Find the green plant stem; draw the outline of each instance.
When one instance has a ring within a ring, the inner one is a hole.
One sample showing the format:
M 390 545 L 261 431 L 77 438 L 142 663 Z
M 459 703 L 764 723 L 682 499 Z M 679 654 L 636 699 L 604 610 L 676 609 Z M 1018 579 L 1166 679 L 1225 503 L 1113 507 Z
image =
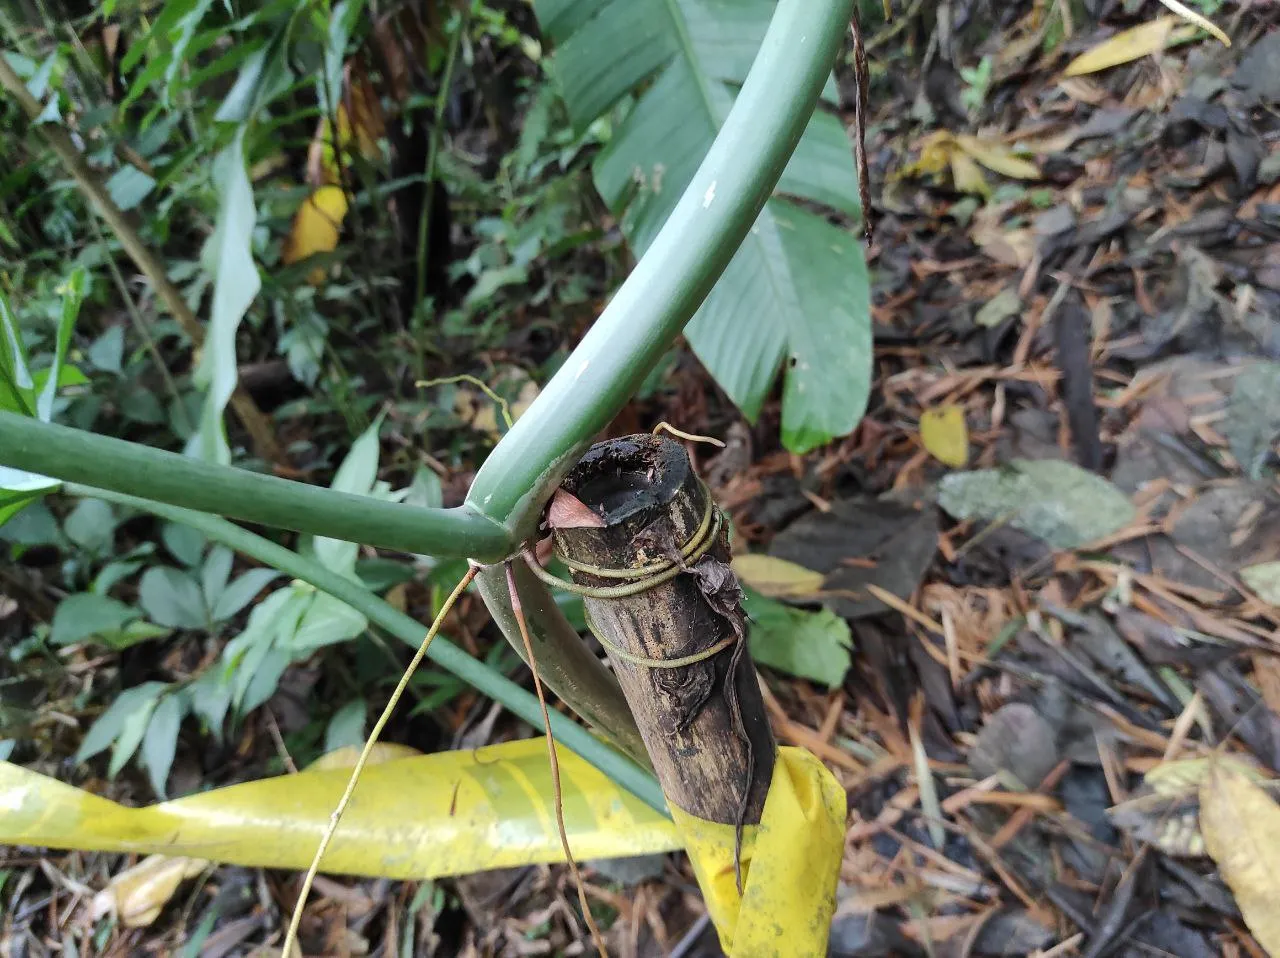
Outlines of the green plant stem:
M 377 625 L 415 649 L 420 646 L 427 628 L 353 581 L 330 570 L 319 563 L 216 516 L 79 483 L 66 483 L 63 491 L 76 496 L 96 498 L 137 509 L 195 528 L 211 539 L 311 585 L 352 606 Z M 556 739 L 654 809 L 666 814 L 666 806 L 659 786 L 652 774 L 608 746 L 583 727 L 558 713 L 551 713 L 551 726 Z M 542 711 L 535 696 L 442 637 L 436 637 L 426 653 L 428 658 L 474 688 L 481 691 L 536 728 L 542 724 Z
M 775 186 L 814 109 L 849 22 L 855 0 L 780 0 L 758 55 L 722 129 L 665 225 L 606 309 L 564 365 L 484 463 L 467 499 L 476 509 L 508 525 L 517 541 L 532 535 L 542 505 L 591 440 L 622 408 L 692 317 L 741 244 Z
M 148 248 L 65 131 L 51 122 L 35 125 L 80 190 L 106 222 L 134 263 L 150 282 L 161 300 L 197 349 L 204 342 L 204 330 L 178 289 L 169 279 L 161 262 Z M 267 461 L 284 464 L 285 458 L 276 440 L 270 420 L 242 388 L 237 387 L 231 398 L 232 407 L 250 435 L 258 455 Z M 33 124 L 41 112 L 41 105 L 11 68 L 0 51 L 0 86 L 13 97 Z
M 85 483 L 118 493 L 146 493 L 148 499 L 274 527 L 379 546 L 400 551 L 492 561 L 506 557 L 512 549 L 506 532 L 500 525 L 469 508 L 433 509 L 393 503 L 207 462 L 10 413 L 0 411 L 0 459 L 5 465 L 71 482 Z

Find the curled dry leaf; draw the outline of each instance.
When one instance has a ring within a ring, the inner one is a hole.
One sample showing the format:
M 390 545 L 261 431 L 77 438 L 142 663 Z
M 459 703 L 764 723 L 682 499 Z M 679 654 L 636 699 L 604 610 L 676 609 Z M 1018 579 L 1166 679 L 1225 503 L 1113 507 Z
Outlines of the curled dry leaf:
M 1271 954 L 1280 956 L 1280 912 L 1275 905 L 1280 899 L 1280 806 L 1246 775 L 1222 763 L 1214 763 L 1200 787 L 1200 823 L 1206 849 L 1217 864 L 1223 879 L 1231 889 L 1245 922 L 1257 940 Z
M 603 519 L 584 503 L 576 497 L 562 488 L 558 488 L 552 498 L 548 510 L 548 523 L 551 529 L 584 528 L 603 528 L 606 524 Z
M 732 558 L 731 569 L 743 582 L 762 595 L 772 598 L 801 598 L 816 595 L 822 588 L 825 576 L 821 573 L 790 561 L 760 554 L 748 554 Z
M 195 876 L 209 866 L 210 862 L 200 859 L 151 855 L 114 877 L 105 888 L 94 897 L 90 910 L 95 920 L 107 914 L 114 913 L 124 927 L 144 927 L 153 923 L 184 880 Z

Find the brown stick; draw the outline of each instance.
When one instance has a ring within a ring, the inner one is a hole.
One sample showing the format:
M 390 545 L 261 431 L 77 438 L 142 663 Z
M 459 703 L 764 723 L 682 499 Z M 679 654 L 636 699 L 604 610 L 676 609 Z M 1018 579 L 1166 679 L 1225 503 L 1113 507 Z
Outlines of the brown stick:
M 16 100 L 56 154 L 81 191 L 104 219 L 139 270 L 145 275 L 168 310 L 198 350 L 204 342 L 204 329 L 174 284 L 169 280 L 162 264 L 144 243 L 123 212 L 119 208 L 65 131 L 52 123 L 34 124 L 43 108 L 9 65 L 5 57 L 0 53 L 0 85 Z M 231 406 L 250 435 L 257 455 L 277 465 L 286 466 L 287 462 L 275 436 L 269 419 L 243 389 L 237 387 L 230 400 Z
M 668 801 L 705 820 L 728 824 L 758 823 L 772 774 L 776 749 L 750 658 L 745 650 L 736 583 L 728 569 L 729 550 L 722 532 L 706 555 L 669 581 L 621 598 L 584 600 L 598 636 L 626 654 L 610 656 Z M 694 474 L 683 446 L 648 434 L 596 444 L 567 478 L 563 486 L 604 519 L 604 527 L 557 529 L 557 539 L 567 559 L 605 569 L 628 569 L 666 558 L 694 538 L 707 513 L 707 491 Z M 618 586 L 618 580 L 575 570 L 574 581 L 587 587 Z M 652 660 L 688 659 L 721 644 L 721 651 L 675 668 L 656 666 Z M 651 660 L 649 665 L 637 663 L 633 657 Z

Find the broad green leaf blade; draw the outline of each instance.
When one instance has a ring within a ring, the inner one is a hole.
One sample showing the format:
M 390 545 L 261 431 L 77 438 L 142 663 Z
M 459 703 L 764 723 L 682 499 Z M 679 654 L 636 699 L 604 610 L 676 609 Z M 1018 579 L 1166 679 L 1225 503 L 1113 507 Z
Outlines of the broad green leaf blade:
M 149 714 L 159 696 L 169 687 L 163 682 L 147 682 L 142 685 L 126 690 L 120 694 L 106 711 L 91 726 L 74 758 L 77 763 L 85 761 L 107 749 L 120 735 L 127 721 L 144 710 Z
M 93 593 L 78 593 L 67 597 L 56 607 L 51 628 L 50 643 L 59 646 L 68 645 L 80 642 L 93 636 L 118 632 L 130 622 L 142 617 L 138 610 L 110 597 Z
M 165 784 L 175 755 L 178 735 L 184 711 L 182 698 L 176 694 L 170 694 L 161 699 L 151 716 L 142 744 L 141 754 L 142 764 L 147 768 L 153 789 L 162 798 L 166 796 Z
M 325 593 L 316 593 L 313 601 L 303 615 L 288 645 L 289 650 L 298 658 L 325 646 L 352 639 L 364 632 L 368 624 L 364 615 L 345 603 Z
M 784 367 L 783 440 L 790 450 L 805 451 L 854 429 L 866 405 L 871 373 L 870 295 L 864 257 L 854 234 L 781 197 L 792 196 L 856 218 L 860 214 L 851 147 L 839 119 L 821 112 L 811 120 L 779 183 L 779 195 L 769 202 L 746 241 L 685 332 L 693 350 L 748 418 L 754 419 Z M 540 0 L 535 6 L 545 31 L 559 44 L 551 64 L 575 126 L 581 129 L 633 92 L 642 91 L 593 166 L 597 188 L 614 211 L 632 248 L 641 255 L 655 237 L 720 130 L 766 30 L 775 5 L 771 0 L 707 3 L 702 0 L 618 0 L 600 5 L 562 0 Z M 714 183 L 703 199 L 707 209 L 716 202 Z
M 397 759 L 366 768 L 321 869 L 330 873 L 424 879 L 491 869 L 564 861 L 557 831 L 545 739 L 535 738 L 465 751 Z M 185 855 L 254 867 L 305 869 L 348 779 L 348 769 L 316 770 L 223 788 L 144 808 L 128 808 L 9 763 L 0 763 L 0 843 L 146 854 Z M 661 853 L 682 847 L 673 825 L 565 748 L 558 748 L 568 837 L 575 856 L 585 859 Z
M 851 633 L 847 622 L 827 609 L 812 612 L 793 608 L 745 589 L 744 608 L 750 618 L 750 650 L 755 661 L 783 672 L 822 683 L 831 688 L 839 687 L 851 663 Z
M 209 619 L 202 591 L 198 582 L 188 573 L 166 566 L 154 566 L 145 571 L 139 584 L 139 602 L 152 620 L 162 625 L 180 629 L 202 629 L 208 627 Z
M 236 333 L 240 323 L 261 287 L 261 280 L 252 256 L 252 234 L 257 219 L 252 189 L 245 166 L 244 130 L 241 126 L 232 141 L 214 161 L 214 177 L 221 198 L 216 229 L 206 250 L 214 287 L 212 312 L 197 380 L 207 391 L 194 451 L 202 458 L 225 465 L 231 462 L 222 413 L 234 390 L 237 379 Z

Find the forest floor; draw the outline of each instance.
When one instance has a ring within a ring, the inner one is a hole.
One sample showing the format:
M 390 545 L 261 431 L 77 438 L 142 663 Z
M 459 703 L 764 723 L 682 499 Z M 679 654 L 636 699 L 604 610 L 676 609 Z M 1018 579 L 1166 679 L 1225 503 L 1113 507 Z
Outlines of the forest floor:
M 628 407 L 610 434 L 648 429 L 659 419 L 730 440 L 726 451 L 689 448 L 745 545 L 825 574 L 824 595 L 800 603 L 827 606 L 851 628 L 851 667 L 829 685 L 760 667 L 777 738 L 815 750 L 847 790 L 850 814 L 831 954 L 841 956 L 1264 956 L 1203 843 L 1197 807 L 1214 754 L 1272 777 L 1280 768 L 1280 491 L 1275 443 L 1280 417 L 1280 6 L 1227 3 L 1215 16 L 1235 40 L 1229 49 L 1206 37 L 1099 71 L 1064 77 L 1067 64 L 1135 20 L 1118 13 L 1095 28 L 1011 16 L 975 48 L 963 44 L 963 22 L 920 38 L 892 28 L 866 39 L 876 78 L 868 120 L 874 235 L 867 254 L 873 281 L 875 368 L 871 407 L 853 436 L 803 457 L 779 449 L 777 403 L 748 427 L 688 355 L 670 373 L 673 389 Z M 518 955 L 585 953 L 566 869 L 534 866 L 427 884 L 322 878 L 307 912 L 308 953 Z M 617 914 L 606 937 L 617 956 L 720 954 L 687 861 L 672 855 L 587 866 L 589 892 Z M 101 954 L 176 954 L 175 938 L 217 908 L 200 956 L 246 955 L 276 932 L 297 888 L 296 874 L 224 867 L 179 893 L 158 923 L 101 941 Z M 9 856 L 3 864 L 32 889 L 11 920 L 55 927 L 123 861 L 119 856 Z M 1280 856 L 1279 815 L 1248 816 L 1234 838 L 1261 858 Z M 516 721 L 505 717 L 486 726 L 497 737 Z M 918 778 L 922 752 L 934 775 Z

